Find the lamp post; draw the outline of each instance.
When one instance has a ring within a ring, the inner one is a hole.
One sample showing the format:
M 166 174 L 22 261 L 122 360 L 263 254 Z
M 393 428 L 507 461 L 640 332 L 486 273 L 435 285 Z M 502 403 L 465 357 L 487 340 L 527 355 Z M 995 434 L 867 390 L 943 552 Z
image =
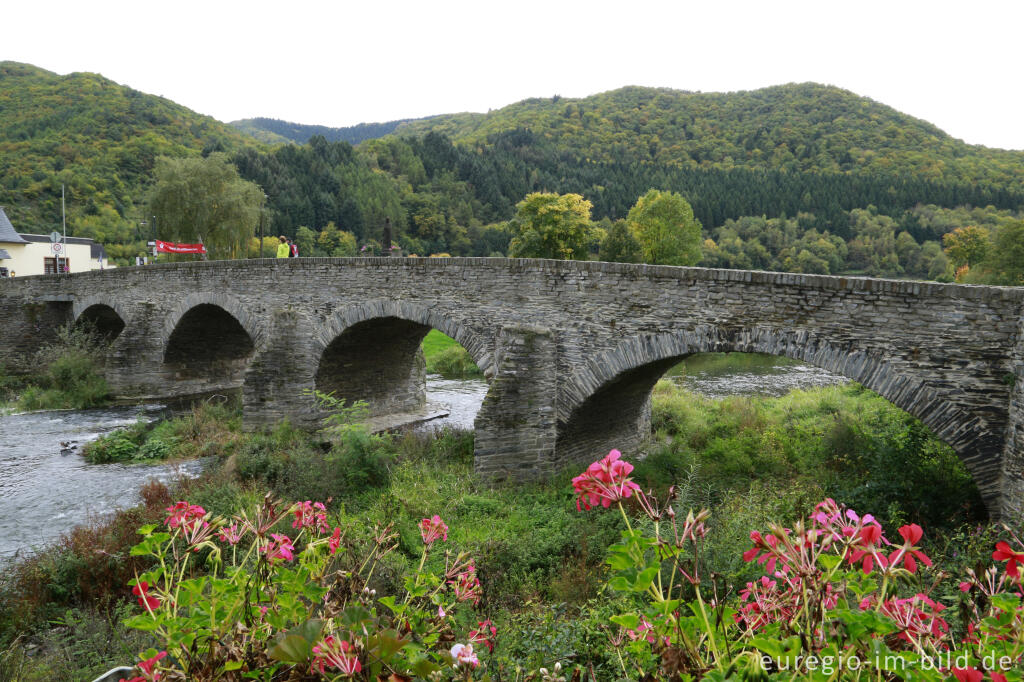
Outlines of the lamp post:
M 144 234 L 145 230 L 143 229 L 147 226 L 148 222 L 144 220 L 139 222 L 140 230 L 140 235 L 144 240 Z M 137 264 L 141 264 L 138 259 L 138 256 L 137 259 Z M 155 247 L 155 242 L 154 244 L 154 249 Z
M 156 244 L 157 238 L 156 221 L 156 217 L 154 214 L 152 217 L 153 237 L 154 244 L 153 259 L 155 264 L 157 261 L 157 248 Z

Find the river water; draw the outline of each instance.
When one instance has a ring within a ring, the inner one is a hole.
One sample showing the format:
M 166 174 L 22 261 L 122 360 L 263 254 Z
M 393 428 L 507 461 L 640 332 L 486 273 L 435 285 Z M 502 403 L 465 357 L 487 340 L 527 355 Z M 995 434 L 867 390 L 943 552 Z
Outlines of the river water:
M 49 544 L 72 527 L 117 508 L 131 507 L 139 502 L 139 486 L 153 477 L 165 483 L 181 476 L 195 476 L 201 471 L 202 463 L 194 461 L 180 465 L 86 464 L 79 451 L 82 444 L 114 429 L 130 425 L 140 418 L 154 420 L 164 415 L 164 407 L 156 405 L 73 411 L 43 412 L 0 417 L 0 560 Z M 782 358 L 752 354 L 705 354 L 693 356 L 667 374 L 667 378 L 695 391 L 714 398 L 746 394 L 781 395 L 793 389 L 842 383 L 845 379 L 816 368 Z M 483 380 L 448 380 L 432 374 L 427 380 L 427 401 L 448 404 L 450 415 L 421 425 L 420 429 L 455 428 L 470 429 L 489 387 Z M 71 442 L 77 447 L 70 449 L 61 445 Z

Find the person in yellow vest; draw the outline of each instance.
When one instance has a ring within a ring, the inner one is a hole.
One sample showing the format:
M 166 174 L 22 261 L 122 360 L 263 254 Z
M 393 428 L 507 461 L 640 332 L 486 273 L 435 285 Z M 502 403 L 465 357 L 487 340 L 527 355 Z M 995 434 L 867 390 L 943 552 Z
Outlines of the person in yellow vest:
M 280 236 L 276 254 L 276 258 L 288 258 L 290 255 L 290 247 L 287 240 L 286 236 Z

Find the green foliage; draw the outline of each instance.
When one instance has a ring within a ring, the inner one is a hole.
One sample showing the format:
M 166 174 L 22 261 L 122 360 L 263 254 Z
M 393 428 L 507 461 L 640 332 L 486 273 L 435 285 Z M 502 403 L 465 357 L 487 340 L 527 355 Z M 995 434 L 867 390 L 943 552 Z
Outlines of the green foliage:
M 427 359 L 426 368 L 428 373 L 438 374 L 447 379 L 462 379 L 483 377 L 483 375 L 465 348 L 456 344 L 445 349 Z
M 170 240 L 190 243 L 201 242 L 205 244 L 211 257 L 222 259 L 248 256 L 248 244 L 257 226 L 264 199 L 262 191 L 253 183 L 241 179 L 225 153 L 214 153 L 204 158 L 182 158 L 160 157 L 156 160 L 155 173 L 156 182 L 150 198 L 150 212 L 158 218 L 158 236 Z
M 643 256 L 641 244 L 627 225 L 625 220 L 617 220 L 607 229 L 604 239 L 600 242 L 599 256 L 602 261 L 613 262 L 636 263 L 641 262 Z
M 971 266 L 984 260 L 988 252 L 989 246 L 989 232 L 984 228 L 971 225 L 955 229 L 951 232 L 943 235 L 944 252 L 948 255 L 954 266 L 958 268 L 965 265 Z
M 690 204 L 679 194 L 651 189 L 639 199 L 627 216 L 627 224 L 641 245 L 644 262 L 667 265 L 694 265 L 701 259 L 701 225 L 694 217 Z
M 792 392 L 780 398 L 736 397 L 715 402 L 662 380 L 655 388 L 652 419 L 660 446 L 637 467 L 638 478 L 648 484 L 681 481 L 695 468 L 703 485 L 711 487 L 704 499 L 716 503 L 732 491 L 747 492 L 753 485 L 796 485 L 862 508 L 870 506 L 889 528 L 909 520 L 929 528 L 950 528 L 985 517 L 979 493 L 964 465 L 950 448 L 935 437 L 920 422 L 877 395 L 855 384 Z
M 586 260 L 592 227 L 590 220 L 591 203 L 578 194 L 531 193 L 516 206 L 517 214 L 509 223 L 509 230 L 513 236 L 509 245 L 509 257 Z
M 54 409 L 82 409 L 102 404 L 109 395 L 109 388 L 101 373 L 102 356 L 108 344 L 103 335 L 90 325 L 74 325 L 68 324 L 58 330 L 54 340 L 43 345 L 34 356 L 35 365 L 44 367 L 43 372 L 26 380 L 27 385 L 18 398 L 18 408 L 25 410 Z

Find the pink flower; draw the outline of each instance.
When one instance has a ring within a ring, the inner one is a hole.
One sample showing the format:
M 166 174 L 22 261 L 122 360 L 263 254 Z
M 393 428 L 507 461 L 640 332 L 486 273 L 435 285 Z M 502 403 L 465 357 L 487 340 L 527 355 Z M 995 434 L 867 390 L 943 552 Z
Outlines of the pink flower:
M 1014 551 L 1006 541 L 1001 541 L 996 544 L 996 550 L 991 557 L 998 561 L 1007 561 L 1006 574 L 1015 578 L 1020 576 L 1018 565 L 1024 565 L 1024 552 Z
M 585 472 L 572 480 L 573 487 L 578 497 L 576 508 L 588 510 L 600 503 L 603 507 L 608 508 L 614 502 L 631 496 L 634 491 L 640 491 L 639 487 L 628 478 L 628 474 L 633 470 L 633 466 L 620 458 L 622 453 L 613 449 L 603 459 L 591 464 Z
M 653 625 L 647 620 L 645 616 L 641 615 L 638 627 L 634 630 L 626 630 L 626 634 L 631 640 L 646 639 L 649 643 L 654 644 L 656 640 L 656 638 L 653 632 Z
M 268 559 L 272 564 L 276 560 L 282 559 L 291 562 L 294 558 L 294 548 L 291 541 L 287 536 L 279 534 L 271 534 L 272 541 L 260 548 L 260 552 L 265 553 Z
M 232 523 L 231 525 L 224 528 L 218 532 L 218 538 L 222 541 L 230 545 L 234 546 L 240 541 L 244 534 L 245 530 L 244 528 L 239 532 L 237 523 Z
M 444 524 L 439 515 L 435 515 L 429 519 L 423 518 L 420 523 L 421 535 L 424 543 L 429 546 L 438 539 L 447 540 L 448 526 Z
M 341 527 L 335 527 L 334 531 L 329 541 L 329 554 L 334 555 L 337 551 L 340 545 Z
M 470 644 L 482 644 L 488 647 L 489 652 L 493 652 L 494 648 L 494 640 L 496 636 L 496 628 L 489 619 L 478 623 L 478 629 L 468 632 L 468 640 Z
M 479 660 L 473 651 L 472 644 L 466 644 L 456 643 L 451 650 L 451 655 L 455 662 L 455 667 L 468 665 L 473 668 L 479 667 Z
M 133 587 L 132 591 L 138 598 L 139 604 L 148 611 L 154 611 L 161 605 L 161 601 L 156 597 L 148 594 L 149 584 L 145 581 L 140 581 Z
M 438 618 L 445 618 L 447 614 L 442 605 L 438 605 Z
M 890 565 L 895 566 L 902 560 L 906 569 L 912 573 L 916 572 L 916 562 L 914 556 L 927 566 L 931 566 L 932 562 L 925 554 L 918 549 L 917 544 L 923 536 L 923 530 L 916 524 L 904 525 L 897 530 L 904 539 L 904 544 L 889 557 Z
M 310 673 L 315 672 L 318 667 L 322 675 L 328 666 L 339 669 L 342 675 L 351 677 L 362 670 L 357 654 L 351 653 L 354 648 L 348 641 L 338 640 L 334 637 L 329 635 L 318 645 L 313 647 L 314 658 L 311 664 Z
M 319 533 L 326 532 L 329 528 L 326 519 L 326 507 L 320 502 L 314 503 L 307 501 L 297 504 L 293 511 L 295 518 L 292 524 L 292 528 L 313 528 Z
M 206 511 L 201 507 L 197 505 L 190 505 L 184 501 L 179 501 L 173 506 L 165 509 L 170 514 L 165 521 L 166 525 L 171 528 L 176 528 L 181 527 L 186 531 L 190 530 L 206 515 Z
M 460 602 L 471 601 L 475 604 L 479 603 L 482 593 L 482 589 L 478 579 L 475 573 L 475 567 L 473 563 L 469 563 L 465 570 L 457 575 L 454 580 L 449 580 L 449 584 L 453 586 L 456 598 Z

